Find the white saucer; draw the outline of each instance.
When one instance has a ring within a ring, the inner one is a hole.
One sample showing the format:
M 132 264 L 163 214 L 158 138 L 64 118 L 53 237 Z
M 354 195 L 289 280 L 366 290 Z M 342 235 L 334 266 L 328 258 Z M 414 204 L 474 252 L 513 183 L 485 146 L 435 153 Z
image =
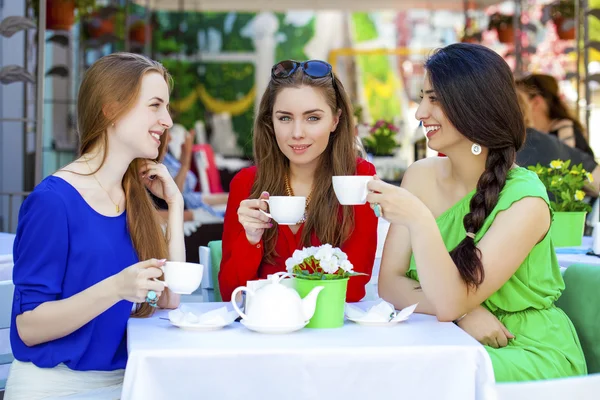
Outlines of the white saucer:
M 200 331 L 212 331 L 222 329 L 222 328 L 231 324 L 231 322 L 226 322 L 222 324 L 178 324 L 171 321 L 170 322 L 172 325 L 185 330 Z
M 224 307 L 206 312 L 200 315 L 195 314 L 184 305 L 183 303 L 180 308 L 170 311 L 167 319 L 172 325 L 185 330 L 204 331 L 211 331 L 220 329 L 233 323 L 237 317 L 237 313 L 234 311 L 229 311 Z M 190 315 L 185 318 L 187 314 L 194 314 L 195 319 Z
M 376 321 L 368 320 L 354 319 L 347 317 L 345 317 L 349 320 L 353 322 L 363 326 L 378 327 L 386 327 L 393 326 L 399 323 L 400 322 L 405 321 L 409 318 L 404 319 L 400 319 L 388 321 Z
M 261 326 L 255 325 L 246 321 L 242 319 L 240 323 L 250 330 L 261 333 L 270 334 L 284 334 L 293 332 L 301 329 L 305 327 L 308 323 L 308 321 L 302 323 L 297 325 L 291 326 Z

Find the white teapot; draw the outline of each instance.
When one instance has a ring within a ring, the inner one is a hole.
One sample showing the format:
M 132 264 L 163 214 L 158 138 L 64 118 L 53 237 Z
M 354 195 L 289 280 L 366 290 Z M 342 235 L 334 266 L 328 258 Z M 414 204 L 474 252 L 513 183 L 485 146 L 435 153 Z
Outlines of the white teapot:
M 291 275 L 286 273 L 278 273 L 267 277 L 268 283 L 259 289 L 254 291 L 244 286 L 236 288 L 233 292 L 231 302 L 236 312 L 247 322 L 255 326 L 273 327 L 296 326 L 303 324 L 309 321 L 314 314 L 318 295 L 324 287 L 322 286 L 315 287 L 304 299 L 301 299 L 298 293 L 293 289 L 286 286 L 279 281 L 286 277 L 291 277 Z M 240 310 L 235 300 L 237 293 L 245 290 L 247 298 L 251 300 L 252 306 L 246 314 Z

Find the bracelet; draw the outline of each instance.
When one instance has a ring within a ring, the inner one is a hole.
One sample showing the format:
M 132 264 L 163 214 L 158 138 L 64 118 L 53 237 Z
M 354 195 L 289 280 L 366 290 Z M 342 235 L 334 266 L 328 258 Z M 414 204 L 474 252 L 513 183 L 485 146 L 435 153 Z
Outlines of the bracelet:
M 452 322 L 457 325 L 458 325 L 458 323 L 468 314 L 465 314 L 463 315 L 457 319 Z

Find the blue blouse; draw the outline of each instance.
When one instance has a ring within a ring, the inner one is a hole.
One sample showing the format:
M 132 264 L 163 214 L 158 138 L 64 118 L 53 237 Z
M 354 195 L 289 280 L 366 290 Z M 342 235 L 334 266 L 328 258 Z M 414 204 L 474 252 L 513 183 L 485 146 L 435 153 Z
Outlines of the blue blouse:
M 16 316 L 33 309 L 45 302 L 68 298 L 138 262 L 138 258 L 128 231 L 126 213 L 113 217 L 103 216 L 91 208 L 75 188 L 61 178 L 50 176 L 43 180 L 22 204 L 13 251 L 14 264 L 13 281 L 15 285 L 10 332 L 12 351 L 16 359 L 25 362 L 31 362 L 41 368 L 51 368 L 62 363 L 74 370 L 92 370 L 109 371 L 125 368 L 127 359 L 126 336 L 126 325 L 132 309 L 132 302 L 120 301 L 77 330 L 66 336 L 52 341 L 29 347 L 22 342 L 17 331 Z

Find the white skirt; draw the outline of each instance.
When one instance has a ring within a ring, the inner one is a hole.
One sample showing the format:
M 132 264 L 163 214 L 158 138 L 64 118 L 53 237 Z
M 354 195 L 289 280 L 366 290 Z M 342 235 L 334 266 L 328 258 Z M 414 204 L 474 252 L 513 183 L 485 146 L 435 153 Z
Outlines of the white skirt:
M 98 400 L 116 400 L 120 399 L 124 374 L 124 369 L 113 371 L 73 371 L 62 363 L 53 368 L 40 368 L 29 362 L 14 360 L 10 368 L 4 396 L 4 400 L 68 399 L 73 400 L 77 399 Z

